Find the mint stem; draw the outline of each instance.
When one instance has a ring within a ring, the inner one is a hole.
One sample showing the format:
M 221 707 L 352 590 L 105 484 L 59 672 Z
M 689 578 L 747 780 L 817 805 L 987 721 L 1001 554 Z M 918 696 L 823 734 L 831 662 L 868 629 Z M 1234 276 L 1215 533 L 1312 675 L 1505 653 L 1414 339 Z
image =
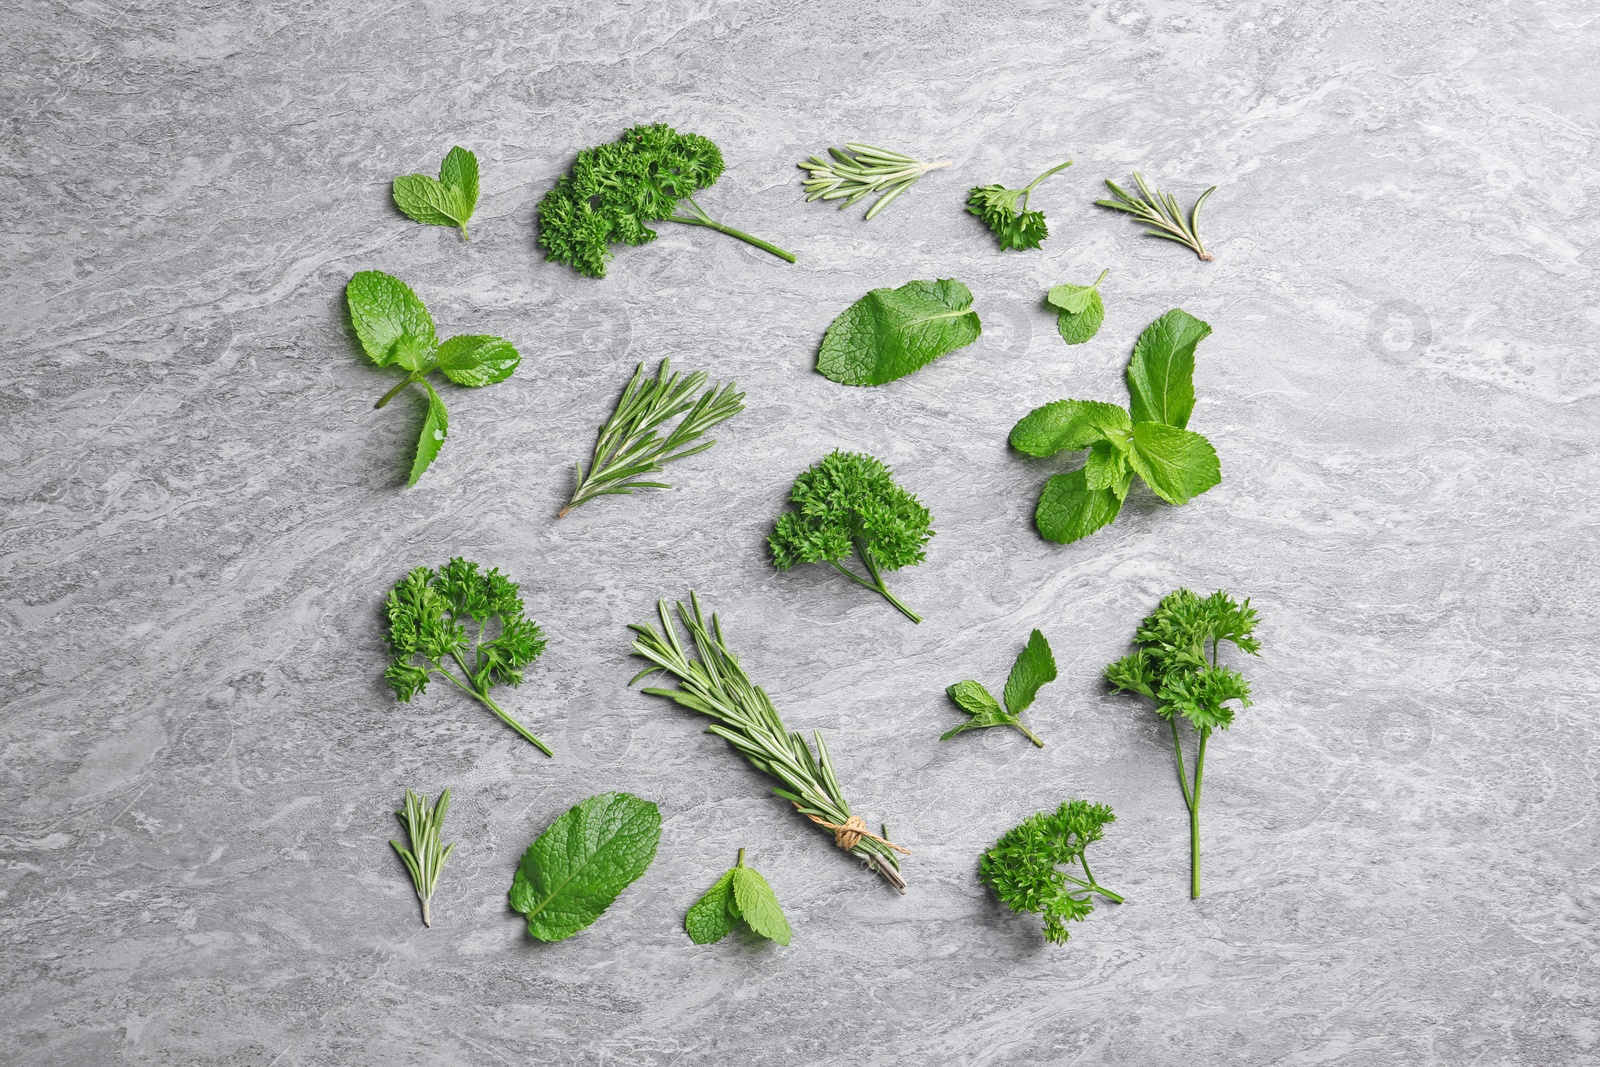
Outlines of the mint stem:
M 409 375 L 387 392 L 378 400 L 374 406 L 375 409 L 381 409 L 404 389 L 418 379 Z

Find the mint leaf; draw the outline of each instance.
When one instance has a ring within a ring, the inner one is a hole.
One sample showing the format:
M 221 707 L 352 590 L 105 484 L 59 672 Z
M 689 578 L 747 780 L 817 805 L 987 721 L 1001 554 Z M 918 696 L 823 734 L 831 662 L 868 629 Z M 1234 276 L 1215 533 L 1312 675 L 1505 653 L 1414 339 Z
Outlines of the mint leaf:
M 381 409 L 413 383 L 422 383 L 427 391 L 427 411 L 407 484 L 413 486 L 438 454 L 448 433 L 446 408 L 426 376 L 438 370 L 459 385 L 480 386 L 503 381 L 517 368 L 521 357 L 510 343 L 498 337 L 479 335 L 456 336 L 439 345 L 431 315 L 404 281 L 379 271 L 366 271 L 356 274 L 347 285 L 347 301 L 353 326 L 366 354 L 375 364 L 400 368 L 410 373 L 378 400 L 375 407 Z
M 478 387 L 503 381 L 512 374 L 519 364 L 521 356 L 510 343 L 498 337 L 477 335 L 462 335 L 451 338 L 440 345 L 435 354 L 439 370 L 454 383 L 465 386 Z
M 1077 451 L 1106 438 L 1106 429 L 1127 429 L 1130 425 L 1128 413 L 1115 405 L 1099 401 L 1059 400 L 1037 408 L 1017 422 L 1010 434 L 1011 446 L 1031 456 L 1047 457 L 1062 451 Z
M 913 281 L 895 289 L 881 288 L 870 291 L 834 320 L 823 337 L 817 364 L 818 371 L 835 382 L 856 386 L 880 385 L 902 377 L 975 340 L 982 333 L 979 318 L 971 308 L 973 298 L 969 289 L 957 280 L 947 279 L 935 281 Z
M 1130 395 L 1130 411 L 1134 422 L 1159 422 L 1180 429 L 1185 429 L 1196 399 L 1193 384 L 1194 356 L 1196 345 L 1211 333 L 1211 326 L 1179 309 L 1172 309 L 1143 330 L 1125 373 Z
M 1081 313 L 1059 312 L 1057 318 L 1058 331 L 1064 342 L 1070 345 L 1085 343 L 1097 334 L 1104 320 L 1104 306 L 1100 294 L 1091 291 L 1086 309 Z
M 393 182 L 393 198 L 400 210 L 415 221 L 433 225 L 453 225 L 460 228 L 463 238 L 467 238 L 467 224 L 475 208 L 479 192 L 478 161 L 472 152 L 457 146 L 448 153 L 441 166 L 439 179 L 417 174 L 398 177 Z
M 443 402 L 430 384 L 424 380 L 424 386 L 427 392 L 427 411 L 419 438 L 407 485 L 413 486 L 438 454 L 448 434 L 447 414 Z
M 731 871 L 733 896 L 741 917 L 754 933 L 785 946 L 790 944 L 791 930 L 775 894 L 763 876 L 752 868 L 740 865 Z
M 655 857 L 662 825 L 658 806 L 627 793 L 613 792 L 587 798 L 558 818 L 523 854 L 509 894 L 512 907 L 526 916 L 529 934 L 543 941 L 560 941 L 590 926 L 628 885 L 641 876 Z
M 1109 267 L 1089 286 L 1066 284 L 1051 287 L 1045 301 L 1058 311 L 1058 330 L 1066 344 L 1079 344 L 1090 340 L 1098 331 L 1104 320 L 1104 304 L 1097 287 L 1109 272 Z
M 1091 490 L 1112 489 L 1120 499 L 1124 499 L 1131 485 L 1132 474 L 1126 453 L 1110 441 L 1100 441 L 1091 446 L 1086 464 L 1083 469 L 1087 488 Z
M 689 910 L 685 917 L 685 929 L 696 944 L 709 944 L 721 940 L 741 921 L 755 934 L 786 946 L 790 943 L 791 930 L 773 891 L 762 875 L 744 864 L 744 850 L 740 849 L 736 866 L 728 870 Z
M 1057 677 L 1055 662 L 1047 641 L 1039 630 L 1035 629 L 1013 665 L 1004 690 L 1005 709 L 1000 706 L 986 688 L 976 681 L 968 680 L 949 686 L 946 691 L 952 700 L 971 716 L 969 720 L 941 735 L 941 741 L 948 740 L 965 731 L 996 726 L 1013 726 L 1038 747 L 1045 745 L 1020 719 L 1021 714 L 1031 705 L 1039 688 Z
M 730 869 L 689 909 L 685 917 L 685 928 L 694 943 L 703 945 L 718 942 L 734 929 L 738 921 L 732 887 L 734 870 Z
M 941 735 L 940 741 L 948 740 L 967 730 L 1012 724 L 1013 720 L 983 685 L 973 680 L 965 680 L 947 687 L 946 693 L 961 709 L 969 714 L 972 718 Z
M 1120 510 L 1122 500 L 1113 489 L 1089 489 L 1083 469 L 1053 476 L 1046 484 L 1036 507 L 1035 522 L 1040 534 L 1049 540 L 1064 544 L 1071 543 L 1088 536 L 1112 522 Z
M 403 356 L 402 365 L 415 370 L 413 353 L 431 351 L 436 345 L 434 323 L 425 306 L 402 280 L 379 271 L 364 271 L 356 274 L 347 285 L 347 304 L 356 333 L 366 355 L 377 365 L 385 366 Z
M 1220 483 L 1220 462 L 1211 444 L 1200 434 L 1155 422 L 1140 422 L 1132 428 L 1132 447 L 1126 455 L 1133 469 L 1156 494 L 1169 503 L 1180 505 Z
M 1057 669 L 1050 646 L 1041 631 L 1033 629 L 1027 644 L 1014 663 L 1006 683 L 1003 696 L 1007 708 L 1012 716 L 1019 717 L 1033 702 L 1041 686 L 1057 678 Z

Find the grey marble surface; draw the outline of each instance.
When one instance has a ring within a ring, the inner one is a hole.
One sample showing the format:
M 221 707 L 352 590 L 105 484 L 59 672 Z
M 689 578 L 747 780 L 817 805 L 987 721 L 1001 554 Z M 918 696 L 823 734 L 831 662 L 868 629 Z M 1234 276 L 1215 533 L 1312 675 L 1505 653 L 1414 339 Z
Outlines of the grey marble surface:
M 1596 510 L 1600 21 L 1585 3 L 839 4 L 105 4 L 19 0 L 0 13 L 0 245 L 9 311 L 0 324 L 0 631 L 2 635 L 0 1058 L 12 1064 L 1469 1064 L 1600 1064 Z M 1140 327 L 1176 305 L 1207 320 L 1194 423 L 1220 450 L 1224 483 L 1181 510 L 1137 496 L 1113 529 L 1064 548 L 1033 533 L 1031 507 L 1053 465 L 1007 451 L 1015 418 L 1061 395 L 1123 400 L 1121 370 Z M 826 729 L 854 805 L 915 849 L 901 899 L 805 825 L 690 714 L 630 690 L 626 624 L 697 588 L 794 727 Z M 1158 597 L 1179 584 L 1252 596 L 1263 620 L 1254 707 L 1210 749 L 1206 803 L 1206 896 L 1187 899 L 1184 810 L 1158 721 L 1096 680 Z M 535 203 L 579 148 L 654 119 L 713 137 L 730 163 L 704 207 L 799 254 L 794 267 L 711 232 L 671 227 L 596 282 L 544 261 L 532 240 Z M 508 703 L 558 750 L 549 760 L 444 690 L 399 706 L 382 684 L 381 596 L 406 569 L 459 553 L 519 577 L 551 648 Z M 921 626 L 823 569 L 773 572 L 762 540 L 794 474 L 834 446 L 875 452 L 932 508 L 938 533 L 925 564 L 896 577 Z M 525 354 L 511 382 L 450 393 L 453 437 L 418 488 L 402 487 L 418 405 L 371 406 L 393 378 L 361 360 L 342 314 L 342 285 L 362 268 L 407 278 L 448 332 L 502 333 Z M 741 382 L 750 404 L 714 450 L 675 469 L 676 491 L 598 502 L 557 523 L 570 475 L 635 362 L 664 358 Z M 559 945 L 532 943 L 504 899 L 520 850 L 572 802 L 614 788 L 659 801 L 666 822 L 658 861 L 595 927 Z M 1110 802 L 1119 814 L 1095 870 L 1126 894 L 1052 948 L 975 882 L 975 858 L 1006 826 L 1071 794 Z M 868 287 L 952 275 L 972 286 L 985 331 L 978 343 L 890 387 L 846 390 L 810 369 L 827 322 Z M 954 159 L 873 222 L 802 202 L 796 159 L 851 138 Z M 1000 730 L 938 742 L 957 716 L 941 689 L 962 676 L 997 684 L 1031 626 L 1052 640 L 1064 670 L 1031 713 L 1045 750 Z M 680 918 L 744 846 L 788 907 L 795 944 L 692 946 Z M 455 790 L 447 837 L 459 842 L 426 931 L 388 841 L 404 787 Z M 471 244 L 394 212 L 388 179 L 433 167 L 455 142 L 479 153 L 484 186 Z M 1212 184 L 1209 265 L 1089 203 L 1137 167 L 1186 199 Z M 1026 179 L 1064 156 L 1077 162 L 1038 193 L 1054 231 L 1041 251 L 1003 255 L 960 204 L 969 185 Z M 1092 344 L 1067 349 L 1040 303 L 1044 288 L 1109 268 L 1106 327 Z

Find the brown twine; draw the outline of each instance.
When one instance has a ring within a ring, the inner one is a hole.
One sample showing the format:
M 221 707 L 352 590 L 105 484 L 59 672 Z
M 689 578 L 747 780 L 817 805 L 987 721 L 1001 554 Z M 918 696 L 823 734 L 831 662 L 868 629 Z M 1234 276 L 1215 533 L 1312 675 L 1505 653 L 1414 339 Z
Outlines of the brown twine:
M 871 832 L 860 816 L 852 814 L 843 824 L 834 824 L 808 812 L 802 812 L 807 818 L 823 828 L 834 831 L 834 838 L 837 846 L 846 851 L 852 851 L 863 838 L 871 838 L 903 854 L 910 855 L 911 850 L 894 843 L 879 835 Z

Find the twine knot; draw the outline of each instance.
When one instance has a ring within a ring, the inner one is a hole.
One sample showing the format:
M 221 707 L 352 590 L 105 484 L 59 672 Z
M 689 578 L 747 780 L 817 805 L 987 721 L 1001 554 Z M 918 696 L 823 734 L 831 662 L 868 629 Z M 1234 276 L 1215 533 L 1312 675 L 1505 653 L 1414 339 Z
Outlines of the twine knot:
M 885 838 L 870 831 L 861 816 L 851 814 L 843 824 L 834 824 L 808 812 L 802 812 L 811 821 L 824 828 L 833 831 L 836 845 L 843 850 L 852 851 L 863 838 L 871 838 L 903 854 L 910 855 L 910 850 L 892 842 Z

